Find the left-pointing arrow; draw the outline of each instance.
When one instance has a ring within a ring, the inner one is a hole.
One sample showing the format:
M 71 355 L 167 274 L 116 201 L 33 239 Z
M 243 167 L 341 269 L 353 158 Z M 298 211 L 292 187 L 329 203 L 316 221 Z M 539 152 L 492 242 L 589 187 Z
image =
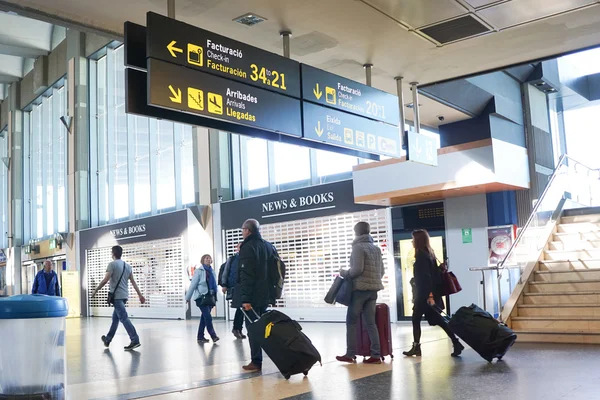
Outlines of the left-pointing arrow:
M 174 40 L 167 45 L 167 48 L 171 55 L 176 58 L 177 57 L 176 53 L 183 53 L 183 49 L 175 47 L 175 46 L 177 42 Z
M 169 85 L 169 88 L 173 96 L 170 97 L 170 100 L 175 103 L 182 103 L 182 94 L 181 89 L 179 89 L 175 90 L 172 85 Z

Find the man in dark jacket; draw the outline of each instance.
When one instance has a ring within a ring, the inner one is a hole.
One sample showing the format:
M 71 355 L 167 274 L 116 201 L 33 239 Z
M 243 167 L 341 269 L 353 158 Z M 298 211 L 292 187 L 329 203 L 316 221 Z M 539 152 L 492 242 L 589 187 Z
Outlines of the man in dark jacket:
M 266 312 L 267 306 L 274 304 L 275 300 L 271 298 L 268 264 L 273 255 L 272 245 L 261 238 L 259 222 L 253 219 L 249 219 L 242 225 L 242 235 L 244 239 L 241 245 L 239 257 L 239 275 L 240 291 L 242 306 L 250 318 L 254 318 Z M 242 368 L 247 371 L 260 371 L 262 367 L 262 350 L 258 341 L 250 334 L 249 321 L 246 321 L 251 351 L 251 362 Z
M 371 357 L 363 362 L 369 364 L 381 364 L 381 358 L 379 334 L 375 318 L 377 293 L 384 288 L 382 281 L 385 272 L 383 262 L 381 250 L 376 246 L 370 233 L 370 225 L 366 222 L 360 222 L 355 225 L 354 230 L 356 236 L 352 244 L 352 252 L 350 258 L 350 269 L 339 271 L 343 278 L 351 279 L 353 286 L 353 291 L 351 304 L 348 308 L 346 321 L 347 329 L 347 350 L 345 355 L 336 357 L 338 361 L 352 363 L 356 363 L 355 358 L 357 350 L 357 322 L 361 313 L 371 344 Z
M 52 296 L 61 296 L 61 293 L 57 275 L 52 269 L 52 263 L 49 259 L 44 262 L 44 268 L 38 272 L 34 280 L 32 290 L 32 294 L 40 294 Z

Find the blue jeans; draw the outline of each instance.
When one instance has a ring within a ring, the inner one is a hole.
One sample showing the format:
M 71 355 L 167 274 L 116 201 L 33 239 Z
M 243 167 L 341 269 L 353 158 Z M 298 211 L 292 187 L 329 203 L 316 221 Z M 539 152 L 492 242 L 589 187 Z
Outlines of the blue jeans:
M 262 366 L 263 357 L 262 350 L 261 346 L 259 341 L 254 338 L 249 327 L 252 323 L 246 317 L 246 329 L 248 333 L 249 341 L 251 352 L 251 359 L 252 363 L 258 366 Z M 261 308 L 254 308 L 259 317 L 263 315 L 266 311 L 266 306 Z M 251 318 L 256 318 L 255 313 L 251 310 L 245 313 Z
M 200 306 L 201 315 L 199 327 L 197 337 L 198 340 L 204 338 L 204 333 L 206 328 L 211 338 L 215 338 L 217 336 L 213 326 L 213 324 L 211 312 L 212 306 Z
M 139 337 L 137 333 L 135 328 L 129 318 L 125 307 L 126 299 L 115 299 L 113 304 L 114 306 L 114 310 L 112 318 L 112 323 L 109 331 L 107 335 L 107 340 L 111 342 L 117 330 L 119 322 L 121 322 L 125 328 L 129 336 L 132 343 L 139 343 Z
M 370 352 L 372 357 L 377 358 L 381 358 L 379 335 L 375 319 L 376 309 L 377 291 L 353 291 L 351 304 L 348 308 L 346 321 L 347 329 L 347 349 L 346 356 L 351 357 L 355 357 L 357 352 L 357 320 L 362 312 L 363 319 L 371 344 Z

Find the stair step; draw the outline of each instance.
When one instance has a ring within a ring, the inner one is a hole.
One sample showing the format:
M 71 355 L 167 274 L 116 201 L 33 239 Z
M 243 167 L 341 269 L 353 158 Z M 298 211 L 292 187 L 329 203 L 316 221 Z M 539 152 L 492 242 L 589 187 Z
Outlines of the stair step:
M 600 232 L 577 232 L 573 233 L 557 233 L 553 234 L 552 241 L 570 241 L 589 240 L 593 241 L 594 240 L 600 240 Z
M 567 271 L 592 270 L 600 270 L 600 259 L 582 259 L 572 258 L 574 259 L 554 260 L 544 260 L 539 262 L 539 271 L 548 271 L 552 272 Z
M 566 305 L 559 304 L 547 305 L 527 305 L 523 304 L 517 306 L 517 313 L 519 317 L 584 317 L 600 318 L 600 306 L 592 304 Z
M 564 282 L 585 281 L 596 280 L 600 281 L 600 269 L 595 270 L 587 270 L 565 271 L 536 271 L 533 276 L 534 282 Z
M 599 259 L 600 257 L 600 249 L 591 249 L 587 250 L 572 251 L 566 250 L 548 250 L 544 251 L 544 260 L 569 260 L 576 259 L 580 260 Z
M 544 305 L 545 304 L 591 304 L 600 306 L 600 291 L 583 291 L 581 292 L 567 292 L 545 293 L 524 293 L 523 296 L 524 304 Z
M 583 281 L 569 281 L 547 282 L 529 282 L 528 293 L 564 293 L 588 291 L 596 291 L 600 293 L 600 280 L 587 280 Z
M 560 221 L 561 224 L 582 223 L 587 222 L 600 222 L 600 214 L 592 214 L 586 215 L 588 214 L 584 215 L 581 215 L 562 217 Z
M 559 331 L 550 332 L 517 330 L 515 332 L 518 337 L 517 342 L 544 343 L 565 343 L 588 344 L 600 344 L 600 334 L 588 333 L 579 333 Z
M 590 317 L 511 317 L 512 327 L 515 330 L 535 330 L 544 332 L 549 331 L 580 332 L 598 332 L 600 335 L 600 318 Z
M 570 223 L 562 224 L 558 225 L 557 233 L 571 233 L 594 232 L 600 232 L 600 222 L 578 222 L 574 223 Z
M 579 240 L 569 240 L 553 241 L 549 243 L 549 250 L 560 251 L 580 251 L 587 250 L 600 249 L 600 240 Z

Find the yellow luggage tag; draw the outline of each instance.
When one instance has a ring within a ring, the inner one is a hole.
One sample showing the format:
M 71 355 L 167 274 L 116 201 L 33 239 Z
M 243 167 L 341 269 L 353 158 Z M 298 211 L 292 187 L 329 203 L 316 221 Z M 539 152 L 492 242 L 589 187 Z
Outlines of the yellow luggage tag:
M 265 339 L 269 337 L 271 333 L 271 330 L 275 323 L 271 322 L 270 323 L 266 325 L 265 332 Z

